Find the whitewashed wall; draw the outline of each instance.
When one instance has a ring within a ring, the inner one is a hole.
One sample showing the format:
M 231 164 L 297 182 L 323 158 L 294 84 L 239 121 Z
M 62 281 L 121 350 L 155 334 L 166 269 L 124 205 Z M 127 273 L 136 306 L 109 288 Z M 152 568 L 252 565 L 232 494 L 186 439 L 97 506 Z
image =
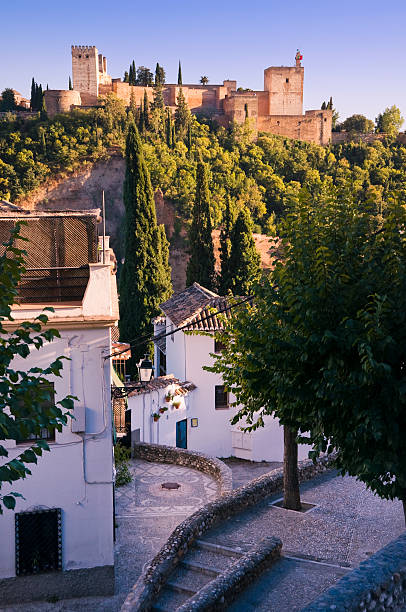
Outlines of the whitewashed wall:
M 16 359 L 13 363 L 13 367 L 25 370 L 35 365 L 45 367 L 60 354 L 70 357 L 72 361 L 65 361 L 62 378 L 54 377 L 57 400 L 68 394 L 76 395 L 80 400 L 75 404 L 86 409 L 86 435 L 71 433 L 71 419 L 61 433 L 56 432 L 56 441 L 50 443 L 51 452 L 44 452 L 37 465 L 31 464 L 32 475 L 2 490 L 5 495 L 9 489 L 21 492 L 26 500 L 17 499 L 16 512 L 44 508 L 62 507 L 63 543 L 63 570 L 110 565 L 114 564 L 112 511 L 113 507 L 112 437 L 110 392 L 110 362 L 102 358 L 110 351 L 110 328 L 63 330 L 60 338 L 46 345 L 39 351 L 34 350 L 26 360 Z M 15 576 L 15 553 L 14 512 L 7 510 L 0 517 L 0 578 Z M 7 445 L 10 459 L 17 455 L 22 447 L 10 441 Z

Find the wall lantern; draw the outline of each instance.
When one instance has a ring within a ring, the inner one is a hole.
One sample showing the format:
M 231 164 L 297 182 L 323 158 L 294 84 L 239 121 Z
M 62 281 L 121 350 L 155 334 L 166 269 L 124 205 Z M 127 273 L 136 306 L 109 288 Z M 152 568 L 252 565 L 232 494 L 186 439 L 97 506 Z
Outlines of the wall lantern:
M 191 427 L 198 427 L 198 418 L 191 418 Z
M 149 358 L 147 353 L 141 361 L 137 365 L 139 381 L 138 383 L 131 383 L 125 382 L 124 386 L 121 387 L 117 386 L 112 386 L 111 390 L 112 398 L 116 399 L 125 398 L 129 395 L 132 391 L 139 390 L 146 386 L 151 380 L 154 370 L 152 361 Z
M 142 360 L 137 365 L 140 383 L 144 385 L 150 381 L 152 377 L 153 371 L 153 366 L 152 361 L 148 358 L 147 353 Z

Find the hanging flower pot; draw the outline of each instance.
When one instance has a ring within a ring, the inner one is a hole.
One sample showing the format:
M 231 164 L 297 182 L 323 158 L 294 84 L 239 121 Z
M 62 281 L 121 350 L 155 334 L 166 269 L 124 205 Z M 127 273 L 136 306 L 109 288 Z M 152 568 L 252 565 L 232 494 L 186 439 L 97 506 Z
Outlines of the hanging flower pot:
M 155 413 L 152 415 L 153 417 L 154 422 L 156 422 L 160 419 L 160 415 L 159 413 Z
M 168 403 L 170 403 L 173 399 L 173 395 L 172 395 L 168 393 L 165 397 L 165 401 Z
M 175 397 L 172 402 L 172 405 L 176 408 L 174 409 L 179 409 L 182 403 L 182 398 L 180 397 Z
M 160 407 L 159 409 L 159 413 L 162 414 L 164 414 L 168 409 L 168 407 Z

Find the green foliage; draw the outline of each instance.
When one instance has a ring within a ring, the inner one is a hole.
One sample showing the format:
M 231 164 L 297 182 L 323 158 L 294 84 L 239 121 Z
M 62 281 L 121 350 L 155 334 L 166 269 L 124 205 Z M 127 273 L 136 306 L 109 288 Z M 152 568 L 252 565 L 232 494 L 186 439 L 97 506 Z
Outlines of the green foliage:
M 358 114 L 354 114 L 346 119 L 341 125 L 342 129 L 348 132 L 366 133 L 370 133 L 374 131 L 374 122 L 367 118 L 363 115 Z
M 200 77 L 200 82 L 202 85 L 207 85 L 209 81 L 208 77 L 205 75 Z
M 177 104 L 175 112 L 175 126 L 177 135 L 180 139 L 184 139 L 186 135 L 191 118 L 191 115 L 183 93 L 182 87 L 180 87 L 177 99 Z
M 72 81 L 71 82 L 71 78 L 69 75 L 69 81 L 68 88 L 69 90 L 73 90 Z
M 182 76 L 181 63 L 179 59 L 178 72 L 178 77 L 177 82 L 179 86 L 182 86 Z
M 124 185 L 125 225 L 125 258 L 120 277 L 120 338 L 131 341 L 138 337 L 153 334 L 152 318 L 160 313 L 159 306 L 171 294 L 170 271 L 168 261 L 168 246 L 164 231 L 157 225 L 153 193 L 149 173 L 144 158 L 141 141 L 134 123 L 130 123 L 126 143 L 126 169 Z M 133 347 L 128 369 L 131 374 L 136 374 L 136 363 L 145 352 L 146 345 Z
M 212 227 L 210 211 L 210 196 L 208 184 L 208 174 L 206 166 L 200 159 L 197 164 L 196 177 L 196 192 L 193 213 L 193 219 L 189 234 L 190 258 L 187 268 L 187 286 L 197 282 L 208 289 L 213 289 L 214 281 L 214 254 L 212 238 Z
M 404 121 L 399 108 L 394 105 L 393 106 L 386 108 L 383 113 L 380 113 L 376 119 L 376 131 L 388 134 L 389 137 L 393 138 L 397 136 Z
M 270 414 L 278 417 L 284 425 L 296 431 L 309 432 L 303 439 L 315 445 L 313 455 L 336 448 L 339 452 L 338 464 L 342 472 L 356 476 L 381 497 L 406 501 L 406 448 L 404 442 L 406 431 L 406 375 L 404 365 L 406 358 L 406 216 L 404 202 L 388 201 L 384 215 L 377 214 L 367 203 L 360 205 L 349 192 L 332 188 L 321 191 L 316 197 L 303 189 L 279 228 L 283 242 L 283 260 L 277 264 L 269 280 L 256 290 L 255 306 L 240 309 L 221 338 L 225 348 L 211 370 L 223 374 L 226 385 L 233 388 L 237 403 L 243 405 L 234 421 L 242 420 L 249 430 L 262 426 L 264 415 Z
M 141 86 L 152 86 L 154 82 L 154 78 L 152 73 L 150 69 L 144 66 L 141 66 L 137 69 L 136 74 L 137 74 L 136 81 L 134 84 Z
M 132 482 L 133 478 L 129 468 L 129 462 L 131 455 L 130 449 L 125 447 L 119 441 L 114 448 L 114 454 L 116 474 L 115 481 L 115 485 L 118 487 L 128 484 Z
M 231 283 L 230 288 L 234 295 L 250 295 L 254 284 L 259 280 L 261 274 L 260 257 L 256 249 L 254 240 L 252 235 L 253 231 L 253 226 L 250 214 L 248 209 L 244 208 L 240 212 L 232 229 L 230 235 L 231 249 L 228 265 L 228 272 Z
M 59 337 L 59 332 L 54 329 L 42 330 L 49 320 L 44 311 L 32 322 L 25 321 L 19 324 L 10 332 L 5 325 L 12 320 L 11 309 L 16 297 L 18 284 L 24 271 L 24 256 L 25 252 L 15 246 L 15 240 L 22 237 L 18 234 L 20 227 L 17 223 L 8 242 L 4 244 L 4 251 L 0 258 L 0 441 L 13 440 L 17 441 L 34 436 L 40 436 L 42 429 L 47 428 L 61 431 L 73 409 L 74 396 L 68 396 L 56 403 L 49 401 L 49 394 L 44 387 L 49 383 L 49 377 L 61 376 L 64 357 L 59 357 L 47 367 L 35 367 L 25 370 L 14 369 L 13 362 L 14 358 L 26 359 L 34 349 L 40 350 L 45 343 Z M 21 497 L 18 492 L 10 491 L 3 495 L 1 490 L 6 483 L 13 485 L 31 474 L 28 464 L 37 462 L 42 453 L 50 450 L 45 440 L 35 438 L 29 446 L 25 445 L 23 450 L 10 460 L 8 450 L 0 443 L 0 456 L 5 460 L 0 467 L 0 514 L 3 513 L 3 505 L 10 510 L 15 508 L 16 498 Z
M 220 234 L 220 273 L 218 281 L 218 291 L 220 295 L 226 295 L 232 288 L 232 278 L 230 266 L 231 244 L 231 234 L 233 222 L 230 196 L 227 196 L 226 201 L 226 206 L 223 221 L 223 225 Z
M 166 77 L 165 71 L 163 67 L 158 63 L 156 64 L 155 75 L 155 86 L 160 85 L 162 86 L 165 83 Z
M 9 88 L 6 88 L 1 92 L 0 109 L 1 112 L 14 111 L 17 107 L 15 99 L 15 95 L 13 89 Z

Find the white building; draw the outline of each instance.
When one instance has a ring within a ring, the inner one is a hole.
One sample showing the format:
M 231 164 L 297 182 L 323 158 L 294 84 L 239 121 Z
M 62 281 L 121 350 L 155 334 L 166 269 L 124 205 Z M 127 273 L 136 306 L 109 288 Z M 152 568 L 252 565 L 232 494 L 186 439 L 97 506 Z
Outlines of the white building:
M 12 366 L 25 370 L 35 366 L 47 367 L 56 357 L 63 355 L 71 359 L 64 364 L 62 377 L 49 378 L 56 401 L 70 394 L 78 397 L 74 410 L 75 420 L 69 419 L 63 430 L 44 433 L 51 450 L 38 459 L 38 465 L 30 464 L 32 475 L 2 489 L 3 495 L 12 490 L 22 493 L 25 499 L 18 498 L 15 511 L 6 510 L 0 517 L 0 604 L 54 597 L 69 597 L 90 594 L 106 595 L 114 592 L 113 509 L 113 463 L 110 379 L 111 328 L 118 320 L 118 306 L 114 266 L 106 243 L 103 263 L 97 241 L 98 211 L 47 213 L 15 212 L 0 210 L 0 242 L 4 241 L 15 221 L 23 217 L 29 224 L 21 230 L 31 241 L 23 245 L 28 252 L 27 269 L 20 284 L 18 303 L 13 306 L 12 314 L 16 322 L 34 319 L 46 305 L 52 305 L 56 311 L 49 314 L 49 325 L 59 330 L 61 336 L 38 351 L 33 349 L 27 359 L 16 359 Z M 6 441 L 10 459 L 16 457 L 31 441 Z M 5 321 L 4 326 L 12 330 L 12 325 Z
M 225 299 L 195 283 L 160 306 L 165 315 L 154 320 L 155 335 L 170 332 L 180 327 L 185 328 L 157 341 L 155 345 L 155 372 L 161 374 L 144 389 L 131 393 L 128 399 L 128 408 L 131 412 L 132 442 L 141 441 L 182 447 L 203 452 L 213 456 L 222 457 L 234 456 L 254 461 L 283 461 L 283 430 L 276 418 L 268 417 L 265 421 L 265 427 L 250 433 L 243 432 L 240 425 L 231 426 L 231 420 L 237 411 L 237 407 L 230 407 L 235 397 L 225 391 L 221 376 L 207 371 L 202 366 L 212 366 L 214 359 L 210 354 L 221 350 L 214 338 L 214 332 L 220 328 L 221 321 L 214 312 L 223 310 L 228 305 Z M 183 398 L 179 407 L 175 408 L 172 401 L 166 402 L 165 398 L 168 392 L 173 394 L 175 390 Z M 309 447 L 301 446 L 299 450 L 299 459 L 307 457 Z M 191 335 L 184 332 L 188 330 L 207 332 L 211 335 Z

